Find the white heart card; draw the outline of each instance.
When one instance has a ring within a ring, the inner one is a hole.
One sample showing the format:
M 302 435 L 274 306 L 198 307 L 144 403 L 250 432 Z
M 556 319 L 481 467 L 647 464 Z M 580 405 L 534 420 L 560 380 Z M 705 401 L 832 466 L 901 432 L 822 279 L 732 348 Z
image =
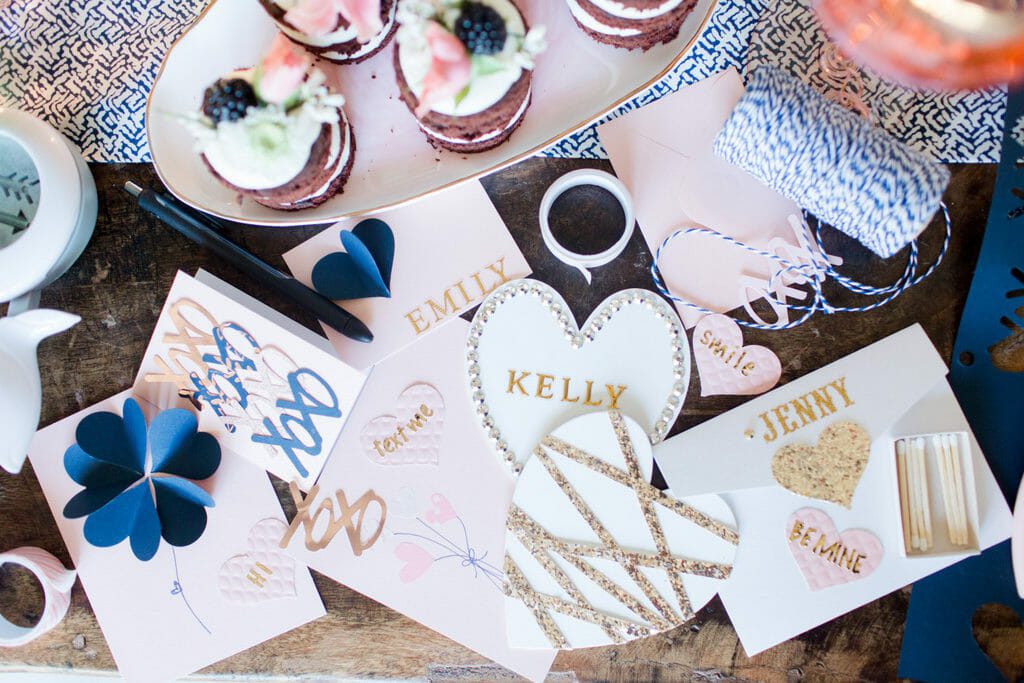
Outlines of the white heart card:
M 650 485 L 654 459 L 645 428 L 616 410 L 581 416 L 563 425 L 544 438 L 520 473 L 508 516 L 504 568 L 507 577 L 506 612 L 509 643 L 514 648 L 578 648 L 620 643 L 673 628 L 685 622 L 710 600 L 730 573 L 739 539 L 732 511 L 722 498 L 712 494 L 679 499 Z
M 646 289 L 623 290 L 602 302 L 579 329 L 564 299 L 548 285 L 532 280 L 519 280 L 500 287 L 485 300 L 476 313 L 467 340 L 468 384 L 481 425 L 494 447 L 513 472 L 519 472 L 534 447 L 557 426 L 579 415 L 596 411 L 619 410 L 641 424 L 652 444 L 662 440 L 681 410 L 689 382 L 690 360 L 687 337 L 675 312 L 664 300 Z

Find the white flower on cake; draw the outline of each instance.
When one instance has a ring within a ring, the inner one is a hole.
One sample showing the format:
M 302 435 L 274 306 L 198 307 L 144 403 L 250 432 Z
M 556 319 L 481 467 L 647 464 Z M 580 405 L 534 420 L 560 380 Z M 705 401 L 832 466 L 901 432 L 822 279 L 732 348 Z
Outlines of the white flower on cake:
M 493 45 L 475 49 L 462 43 L 456 36 L 459 19 L 467 4 L 466 0 L 399 0 L 397 17 L 400 24 L 397 35 L 401 68 L 413 93 L 421 104 L 420 117 L 430 110 L 444 115 L 467 116 L 484 110 L 498 102 L 518 80 L 523 70 L 533 70 L 536 56 L 546 48 L 544 27 L 534 27 L 527 32 L 523 18 L 514 4 L 508 0 L 488 0 L 482 3 L 499 15 L 504 24 L 501 48 L 492 51 Z M 431 26 L 443 28 L 452 40 L 444 41 Z M 470 65 L 468 72 L 464 67 L 465 61 Z
M 274 208 L 306 208 L 303 203 L 324 196 L 343 173 L 352 155 L 351 134 L 343 109 L 345 97 L 328 90 L 324 73 L 313 67 L 313 59 L 279 34 L 265 58 L 255 67 L 234 71 L 205 90 L 201 111 L 183 115 L 181 119 L 194 138 L 196 151 L 219 179 L 243 193 L 253 190 L 257 201 L 265 198 L 264 191 L 280 189 L 288 199 L 275 202 L 273 196 L 265 200 Z M 316 183 L 307 194 L 301 194 L 307 182 Z

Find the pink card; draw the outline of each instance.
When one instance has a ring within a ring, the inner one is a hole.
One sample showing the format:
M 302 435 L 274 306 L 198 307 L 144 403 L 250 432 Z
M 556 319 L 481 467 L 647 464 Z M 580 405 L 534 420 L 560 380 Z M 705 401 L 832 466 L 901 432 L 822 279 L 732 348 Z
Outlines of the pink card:
M 800 208 L 739 168 L 713 155 L 713 142 L 744 90 L 738 71 L 732 68 L 598 127 L 599 134 L 618 175 L 632 193 L 641 230 L 652 254 L 667 236 L 679 228 L 703 226 L 763 250 L 785 253 L 799 246 L 799 238 L 789 216 L 800 216 Z M 716 239 L 701 235 L 690 235 L 673 241 L 663 254 L 660 269 L 672 292 L 704 307 L 722 313 L 741 307 L 748 300 L 762 299 L 773 262 Z M 695 325 L 702 315 L 687 306 L 676 305 L 686 327 Z M 798 300 L 802 292 L 787 287 L 786 293 Z
M 435 194 L 418 202 L 372 216 L 387 223 L 394 233 L 395 250 L 389 298 L 367 298 L 344 302 L 343 306 L 366 323 L 374 334 L 374 342 L 367 344 L 353 341 L 324 326 L 328 338 L 344 361 L 359 369 L 365 369 L 442 326 L 479 303 L 503 282 L 529 275 L 531 270 L 479 182 L 473 181 Z M 320 259 L 330 253 L 343 251 L 339 237 L 341 229 L 351 230 L 369 216 L 363 216 L 338 223 L 282 256 L 296 278 L 310 286 L 313 268 Z
M 506 511 L 513 494 L 514 480 L 493 453 L 476 419 L 465 381 L 465 343 L 468 323 L 456 319 L 411 347 L 376 365 L 319 481 L 299 506 L 291 525 L 287 548 L 301 563 L 406 615 L 530 679 L 539 680 L 547 674 L 556 653 L 549 650 L 517 650 L 509 647 L 506 636 L 503 561 Z
M 121 415 L 124 400 L 133 395 L 129 389 L 36 433 L 28 456 L 120 672 L 126 680 L 151 682 L 177 679 L 324 615 L 324 607 L 308 570 L 274 548 L 287 526 L 278 498 L 265 472 L 222 446 L 221 460 L 214 476 L 199 483 L 216 504 L 208 510 L 206 529 L 194 544 L 174 548 L 162 540 L 155 555 L 147 561 L 137 559 L 126 540 L 108 548 L 89 545 L 82 533 L 87 518 L 67 519 L 62 512 L 70 499 L 84 489 L 65 470 L 63 453 L 76 441 L 76 429 L 84 416 L 102 410 Z M 139 399 L 142 410 L 151 421 L 157 409 L 151 404 Z
M 304 491 L 316 480 L 365 381 L 365 375 L 303 338 L 228 294 L 230 288 L 219 289 L 179 272 L 172 286 L 137 375 L 134 393 L 161 408 L 189 406 L 180 396 L 182 391 L 190 393 L 201 406 L 200 424 L 233 451 L 286 481 L 297 480 Z

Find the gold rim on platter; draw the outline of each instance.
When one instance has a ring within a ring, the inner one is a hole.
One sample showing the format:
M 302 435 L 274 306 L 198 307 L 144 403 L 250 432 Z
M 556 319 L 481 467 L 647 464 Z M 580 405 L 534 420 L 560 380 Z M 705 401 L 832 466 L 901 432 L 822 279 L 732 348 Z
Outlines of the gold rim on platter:
M 181 201 L 209 215 L 233 222 L 264 227 L 294 227 L 314 225 L 325 225 L 349 218 L 372 214 L 406 205 L 466 182 L 479 179 L 532 157 L 564 138 L 584 128 L 617 109 L 661 80 L 680 63 L 703 33 L 720 0 L 710 0 L 707 10 L 690 39 L 659 73 L 649 80 L 614 102 L 591 116 L 532 148 L 489 167 L 448 182 L 407 198 L 356 211 L 339 213 L 322 221 L 318 219 L 313 222 L 301 216 L 302 211 L 294 212 L 282 212 L 282 219 L 271 222 L 259 221 L 247 221 L 197 204 L 186 197 L 173 186 L 161 171 L 154 157 L 153 166 L 162 183 Z M 196 17 L 187 29 L 172 42 L 164 56 L 154 78 L 147 100 L 145 125 L 148 142 L 151 138 L 150 126 L 153 90 L 163 74 L 168 60 L 180 41 L 198 25 L 218 1 L 211 0 L 208 4 Z

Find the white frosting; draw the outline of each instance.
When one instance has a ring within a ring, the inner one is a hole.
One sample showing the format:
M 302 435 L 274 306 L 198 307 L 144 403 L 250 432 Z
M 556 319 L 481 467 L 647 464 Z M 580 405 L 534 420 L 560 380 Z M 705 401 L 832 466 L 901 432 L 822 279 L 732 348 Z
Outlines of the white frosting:
M 235 121 L 224 121 L 214 126 L 205 116 L 195 114 L 184 121 L 195 137 L 195 150 L 203 155 L 217 174 L 236 187 L 249 190 L 268 190 L 284 185 L 301 173 L 308 163 L 312 148 L 321 134 L 323 125 L 328 124 L 337 127 L 344 96 L 330 93 L 323 85 L 323 74 L 315 69 L 297 93 L 303 103 L 286 112 L 279 104 L 248 108 L 245 118 Z M 254 73 L 251 68 L 230 73 L 227 78 L 242 78 L 251 82 Z
M 349 26 L 323 36 L 312 36 L 293 29 L 278 21 L 278 26 L 281 31 L 298 42 L 315 47 L 326 47 L 354 40 L 357 38 L 357 32 L 351 24 Z M 331 51 L 323 54 L 328 59 L 348 60 L 356 59 L 377 49 L 389 34 L 395 19 L 397 1 L 392 6 L 386 22 L 381 30 L 369 41 L 361 45 L 358 51 L 348 54 Z
M 680 6 L 685 0 L 667 0 L 660 5 L 654 8 L 642 9 L 626 6 L 615 0 L 589 0 L 596 6 L 603 11 L 623 19 L 630 19 L 639 20 L 656 18 L 668 13 Z
M 243 121 L 223 122 L 217 126 L 217 134 L 199 144 L 199 149 L 216 172 L 231 184 L 244 189 L 271 189 L 285 184 L 297 176 L 307 164 L 312 147 L 319 136 L 324 122 L 313 117 L 300 114 L 286 116 L 284 122 L 278 117 L 263 116 L 270 110 L 253 108 Z M 252 125 L 260 118 L 266 118 L 266 132 L 278 136 L 272 149 L 268 146 L 260 144 Z
M 623 37 L 630 37 L 640 35 L 643 31 L 633 28 L 623 28 L 608 26 L 600 22 L 592 15 L 582 8 L 576 0 L 566 0 L 570 10 L 576 20 L 586 28 L 598 33 Z
M 524 116 L 530 102 L 530 91 L 517 112 L 513 117 L 508 124 L 478 137 L 472 139 L 456 138 L 449 137 L 442 134 L 427 126 L 420 122 L 420 128 L 431 136 L 453 144 L 474 144 L 484 142 L 497 137 L 509 129 L 515 126 Z
M 474 76 L 466 95 L 457 105 L 454 96 L 445 102 L 436 104 L 431 110 L 443 115 L 468 116 L 486 110 L 501 100 L 521 76 L 523 68 L 516 60 L 509 59 L 506 67 L 494 73 Z M 400 68 L 413 94 L 419 99 L 423 86 L 423 81 L 430 67 L 430 52 L 425 40 L 412 40 L 400 33 L 398 40 Z M 506 50 L 515 48 L 517 42 L 514 37 L 524 35 L 526 30 L 522 15 L 510 0 L 484 0 L 487 4 L 496 10 L 504 19 L 508 36 Z
M 340 150 L 341 155 L 336 168 L 327 181 L 316 191 L 292 203 L 305 202 L 321 196 L 326 193 L 334 182 L 344 171 L 351 155 L 351 127 L 343 113 L 343 117 L 345 124 L 345 138 L 343 146 L 340 141 L 339 125 L 332 126 L 332 143 L 330 160 L 327 167 L 336 159 Z

